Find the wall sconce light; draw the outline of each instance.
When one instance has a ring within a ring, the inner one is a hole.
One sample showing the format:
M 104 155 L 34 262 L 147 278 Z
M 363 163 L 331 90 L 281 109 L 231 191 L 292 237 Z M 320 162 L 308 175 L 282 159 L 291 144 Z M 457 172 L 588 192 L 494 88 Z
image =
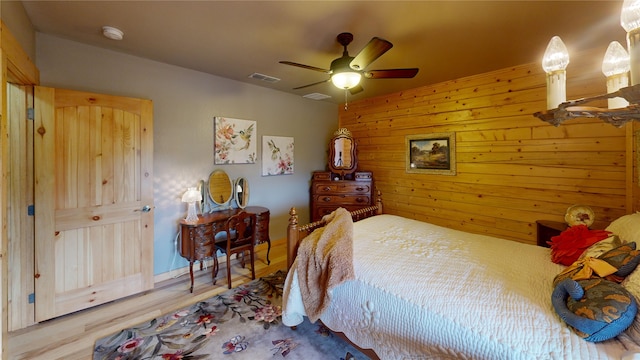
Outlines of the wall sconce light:
M 612 93 L 624 87 L 629 86 L 629 75 L 628 75 L 630 68 L 629 55 L 619 42 L 614 41 L 609 44 L 602 63 L 602 73 L 606 76 L 607 86 L 607 92 Z M 608 99 L 608 109 L 623 108 L 630 104 L 624 98 L 616 97 Z
M 566 101 L 566 69 L 569 63 L 569 55 L 566 47 L 559 36 L 554 36 L 550 41 L 543 56 L 542 66 L 547 75 L 547 109 L 552 109 L 558 107 L 558 105 Z
M 640 84 L 640 0 L 625 0 L 622 6 L 620 22 L 622 27 L 627 31 L 627 42 L 630 59 L 630 66 L 631 84 L 634 85 Z
M 630 121 L 640 121 L 640 65 L 640 0 L 625 0 L 622 6 L 621 15 L 621 25 L 627 31 L 628 57 L 626 59 L 624 48 L 620 45 L 610 44 L 602 64 L 603 73 L 607 76 L 607 94 L 569 101 L 563 101 L 555 105 L 558 108 L 549 108 L 560 98 L 558 94 L 561 90 L 554 88 L 550 89 L 548 77 L 547 103 L 548 111 L 533 113 L 536 117 L 555 126 L 559 126 L 564 121 L 576 118 L 598 118 L 619 128 Z M 602 108 L 590 106 L 582 106 L 587 102 L 608 99 L 608 108 Z M 543 60 L 543 66 L 549 77 L 549 72 L 545 66 L 546 62 L 553 62 L 553 57 L 547 58 L 547 52 Z M 628 62 L 632 85 L 628 87 L 628 78 L 626 74 L 627 64 L 624 62 Z M 550 42 L 547 51 L 553 46 Z M 557 58 L 556 62 L 560 62 Z
M 182 202 L 188 203 L 188 211 L 187 216 L 184 221 L 192 224 L 198 222 L 198 217 L 196 207 L 196 202 L 202 201 L 202 196 L 200 191 L 199 191 L 194 187 L 189 187 L 182 197 Z

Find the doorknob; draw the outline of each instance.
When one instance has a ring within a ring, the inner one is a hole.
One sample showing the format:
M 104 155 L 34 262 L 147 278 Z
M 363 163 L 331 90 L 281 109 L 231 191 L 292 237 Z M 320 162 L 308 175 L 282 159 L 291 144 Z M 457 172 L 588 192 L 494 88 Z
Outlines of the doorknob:
M 151 207 L 148 205 L 143 206 L 141 209 L 137 210 L 134 211 L 140 211 L 146 213 L 151 211 Z

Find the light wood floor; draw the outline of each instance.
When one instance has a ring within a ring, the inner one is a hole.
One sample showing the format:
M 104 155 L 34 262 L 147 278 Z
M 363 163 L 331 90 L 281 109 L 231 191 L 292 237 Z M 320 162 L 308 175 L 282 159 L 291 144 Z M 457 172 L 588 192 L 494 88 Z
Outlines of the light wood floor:
M 198 265 L 194 266 L 194 272 L 196 276 L 193 293 L 189 292 L 190 279 L 188 274 L 156 284 L 154 289 L 143 294 L 137 295 L 47 321 L 24 329 L 9 333 L 8 340 L 5 349 L 8 359 L 52 360 L 57 359 L 73 360 L 80 359 L 86 360 L 92 358 L 94 345 L 96 340 L 114 333 L 124 328 L 132 326 L 213 296 L 227 290 L 227 284 L 225 263 L 221 261 L 216 286 L 211 283 L 211 268 L 200 271 Z M 272 242 L 270 255 L 271 265 L 266 264 L 266 246 L 262 245 L 257 246 L 256 278 L 281 270 L 286 269 L 286 240 L 282 239 Z M 250 269 L 242 269 L 235 258 L 232 262 L 232 278 L 234 287 L 251 280 Z

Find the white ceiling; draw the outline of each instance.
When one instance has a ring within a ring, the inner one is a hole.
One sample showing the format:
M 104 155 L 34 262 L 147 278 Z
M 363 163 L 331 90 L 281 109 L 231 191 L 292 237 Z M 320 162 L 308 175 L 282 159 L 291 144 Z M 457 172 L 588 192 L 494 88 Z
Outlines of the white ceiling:
M 588 49 L 602 49 L 603 54 L 610 41 L 617 40 L 626 46 L 625 33 L 618 23 L 622 1 L 297 1 L 36 1 L 26 0 L 22 3 L 36 30 L 84 43 L 257 85 L 301 95 L 317 92 L 333 96 L 327 101 L 344 102 L 344 93 L 327 83 L 299 90 L 291 88 L 325 80 L 329 76 L 322 73 L 277 63 L 286 60 L 327 69 L 332 60 L 342 55 L 342 48 L 336 41 L 337 34 L 350 31 L 355 37 L 348 49 L 352 57 L 375 35 L 388 40 L 395 46 L 366 69 L 418 67 L 420 71 L 414 79 L 365 79 L 362 84 L 365 91 L 350 97 L 349 101 L 390 93 L 520 64 L 540 61 L 549 40 L 553 35 L 559 35 L 572 53 Z M 119 41 L 108 40 L 101 35 L 102 25 L 114 26 L 124 31 L 124 39 Z M 278 83 L 269 83 L 249 78 L 255 72 L 279 78 Z

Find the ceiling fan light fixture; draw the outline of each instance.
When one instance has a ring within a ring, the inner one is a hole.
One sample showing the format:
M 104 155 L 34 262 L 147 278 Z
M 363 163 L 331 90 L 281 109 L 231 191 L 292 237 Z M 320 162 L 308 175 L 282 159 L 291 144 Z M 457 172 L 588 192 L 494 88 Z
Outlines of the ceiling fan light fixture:
M 336 73 L 331 76 L 331 80 L 334 85 L 338 88 L 343 90 L 350 89 L 356 86 L 360 83 L 361 77 L 361 73 L 355 72 L 346 71 L 342 72 Z
M 123 38 L 124 33 L 120 29 L 110 26 L 103 26 L 102 29 L 103 36 L 104 36 L 109 39 L 114 40 L 122 40 Z

